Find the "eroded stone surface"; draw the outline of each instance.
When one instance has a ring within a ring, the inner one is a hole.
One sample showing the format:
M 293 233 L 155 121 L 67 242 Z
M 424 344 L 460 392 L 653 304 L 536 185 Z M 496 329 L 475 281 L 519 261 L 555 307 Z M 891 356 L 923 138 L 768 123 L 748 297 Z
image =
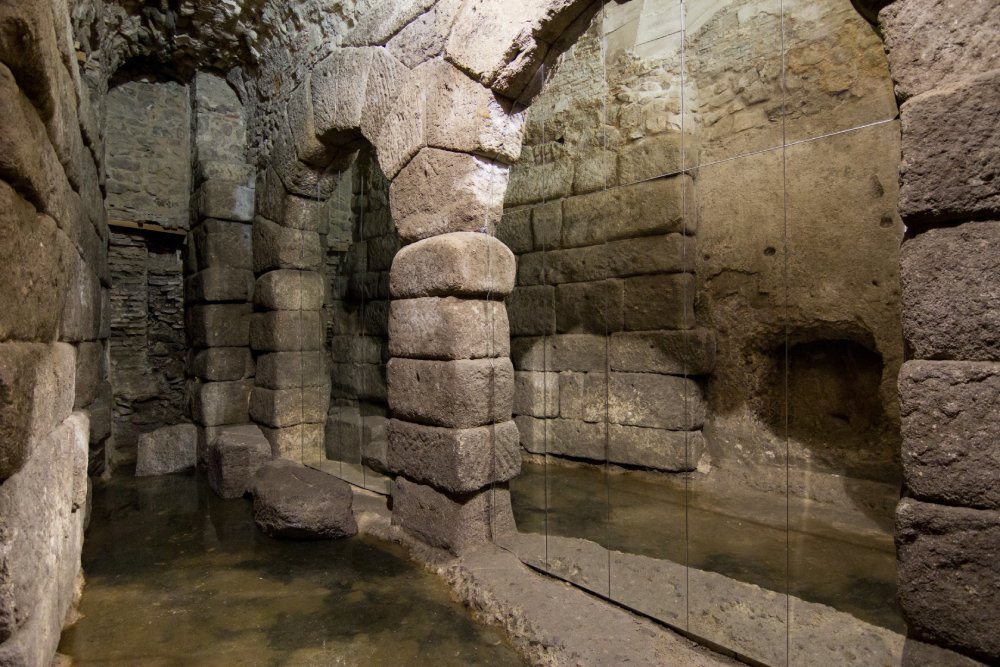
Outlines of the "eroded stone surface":
M 426 297 L 422 298 L 393 300 L 390 304 L 388 327 L 389 353 L 395 357 L 450 360 L 508 356 L 510 339 L 507 314 L 503 304 L 493 301 L 447 297 Z
M 194 469 L 196 464 L 197 430 L 193 424 L 179 424 L 171 426 L 165 426 L 139 436 L 136 470 L 136 476 L 149 476 L 183 472 Z
M 334 539 L 354 535 L 358 530 L 351 510 L 353 497 L 349 484 L 328 474 L 288 461 L 276 460 L 263 465 L 253 476 L 251 491 L 253 498 L 255 524 L 267 535 L 281 539 Z
M 209 486 L 222 498 L 232 498 L 242 496 L 251 489 L 254 476 L 259 468 L 271 459 L 271 446 L 257 425 L 243 425 L 223 427 L 214 433 L 214 439 L 208 446 L 207 458 Z
M 513 389 L 513 367 L 507 358 L 447 361 L 392 358 L 387 365 L 388 402 L 395 416 L 415 422 L 455 428 L 466 428 L 510 420 Z
M 390 293 L 393 298 L 408 298 L 428 296 L 488 296 L 501 297 L 513 290 L 515 269 L 514 256 L 500 241 L 484 234 L 469 232 L 455 232 L 426 239 L 404 247 L 395 256 L 390 274 Z

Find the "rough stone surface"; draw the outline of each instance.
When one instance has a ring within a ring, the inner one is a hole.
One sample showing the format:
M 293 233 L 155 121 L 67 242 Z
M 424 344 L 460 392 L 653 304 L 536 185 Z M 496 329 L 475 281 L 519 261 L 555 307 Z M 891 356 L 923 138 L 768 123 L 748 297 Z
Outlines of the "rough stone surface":
M 608 395 L 608 418 L 611 423 L 624 425 L 682 430 L 692 430 L 700 427 L 704 421 L 706 410 L 700 386 L 693 380 L 673 376 L 644 373 L 612 373 L 609 378 Z
M 314 271 L 277 270 L 267 272 L 257 279 L 253 297 L 255 305 L 261 308 L 276 310 L 318 310 L 322 307 L 324 294 L 323 277 L 321 273 Z
M 995 335 L 1000 323 L 1000 314 L 994 306 L 994 297 L 1000 289 L 1000 261 L 988 250 L 1000 241 L 1000 222 L 977 222 L 946 228 L 932 229 L 903 242 L 900 260 L 900 274 L 903 303 L 902 323 L 904 336 L 915 358 L 933 359 L 1000 360 L 1000 342 Z
M 0 480 L 6 479 L 22 468 L 30 458 L 39 438 L 46 436 L 69 416 L 75 400 L 75 349 L 67 344 L 42 345 L 36 344 L 4 343 L 0 347 L 0 438 Z
M 243 222 L 251 222 L 254 218 L 254 188 L 248 186 L 244 183 L 213 179 L 205 181 L 201 184 L 196 195 L 198 210 L 202 217 Z
M 290 461 L 275 460 L 263 465 L 256 473 L 252 481 L 252 489 L 255 524 L 268 536 L 281 539 L 334 539 L 357 534 L 357 526 L 351 509 L 353 496 L 349 484 L 330 475 Z
M 215 347 L 197 351 L 190 357 L 189 368 L 190 372 L 197 378 L 208 381 L 231 381 L 245 379 L 254 375 L 255 366 L 248 347 Z
M 318 233 L 284 227 L 263 218 L 257 217 L 253 225 L 253 268 L 255 273 L 261 274 L 271 270 L 282 269 L 318 270 L 322 264 L 320 238 Z
M 195 383 L 191 404 L 191 415 L 196 422 L 204 426 L 216 426 L 246 423 L 249 419 L 249 397 L 253 384 L 253 380 L 242 380 L 238 381 Z
M 287 427 L 305 423 L 321 423 L 325 421 L 330 398 L 329 386 L 321 386 L 274 390 L 254 386 L 250 396 L 249 413 L 254 422 L 276 428 Z
M 886 45 L 892 76 L 896 83 L 896 93 L 901 98 L 906 99 L 961 79 L 1000 67 L 1000 13 L 992 0 L 909 0 L 890 3 L 879 13 L 879 22 Z
M 519 415 L 527 415 L 539 417 L 555 417 L 560 415 L 560 374 L 534 371 L 514 371 L 514 390 L 513 413 Z M 603 389 L 601 393 L 603 399 Z
M 1000 110 L 994 102 L 1000 94 L 1000 69 L 944 88 L 936 89 L 907 101 L 901 108 L 902 134 L 903 139 L 899 212 L 909 224 L 986 217 L 1000 215 L 1000 184 L 994 176 L 1000 168 Z
M 299 387 L 316 387 L 329 384 L 329 368 L 328 355 L 321 351 L 291 351 L 261 354 L 257 359 L 256 382 L 257 386 L 272 389 L 285 389 Z
M 624 280 L 624 328 L 629 331 L 665 329 L 684 329 L 691 328 L 695 325 L 694 306 L 696 286 L 692 274 L 682 273 L 676 274 L 633 277 Z
M 510 360 L 505 358 L 476 360 L 436 361 L 395 358 L 389 360 L 387 367 L 388 402 L 395 416 L 409 421 L 453 428 L 470 428 L 494 422 L 502 422 L 510 419 L 513 393 L 513 370 Z
M 251 489 L 253 478 L 259 468 L 271 459 L 271 446 L 259 427 L 252 425 L 226 426 L 218 430 L 214 440 L 209 444 L 207 457 L 209 486 L 221 497 L 228 498 L 241 497 Z
M 283 428 L 272 428 L 265 426 L 260 427 L 270 444 L 273 457 L 304 463 L 316 462 L 318 453 L 323 452 L 324 442 L 324 424 L 305 423 Z
M 137 461 L 135 473 L 137 477 L 159 475 L 183 472 L 194 469 L 197 455 L 197 428 L 192 424 L 180 424 L 171 426 L 165 426 L 139 436 Z
M 210 305 L 196 305 L 189 308 L 185 314 L 187 322 L 187 329 L 191 344 L 195 347 L 205 348 L 210 347 L 245 347 L 249 342 L 250 320 L 252 308 L 251 304 L 212 304 Z
M 902 456 L 905 479 L 910 494 L 922 500 L 952 505 L 1000 509 L 1000 490 L 994 482 L 996 472 L 1000 467 L 1000 452 L 995 445 L 1000 435 L 996 430 L 1000 417 L 1000 364 L 983 362 L 911 361 L 903 365 L 899 380 L 903 437 Z
M 257 351 L 292 351 L 321 349 L 323 338 L 323 327 L 319 311 L 280 310 L 253 314 L 250 326 L 249 341 L 251 347 Z
M 896 539 L 898 559 L 899 600 L 913 636 L 975 656 L 989 663 L 1000 659 L 1000 638 L 995 631 L 1000 619 L 1000 574 L 995 565 L 996 554 L 1000 546 L 1000 512 L 944 506 L 904 499 L 896 510 Z
M 510 513 L 508 494 L 506 509 L 494 504 L 494 489 L 487 489 L 471 494 L 445 494 L 429 486 L 410 481 L 403 477 L 397 477 L 392 484 L 392 522 L 408 533 L 431 545 L 457 553 L 465 551 L 490 539 L 492 521 L 497 518 L 492 513 Z
M 253 274 L 250 270 L 224 267 L 209 267 L 185 279 L 185 296 L 188 303 L 211 302 L 248 302 L 252 296 L 254 288 Z
M 465 429 L 453 429 L 421 425 L 392 418 L 387 425 L 388 444 L 387 465 L 390 472 L 454 493 L 467 493 L 479 490 L 494 482 L 506 482 L 520 473 L 520 458 L 517 427 L 513 421 L 487 426 Z
M 649 372 L 682 375 L 705 375 L 711 373 L 715 365 L 716 339 L 714 332 L 705 328 L 680 331 L 628 332 L 611 334 L 609 345 L 609 362 L 612 371 Z
M 188 236 L 188 253 L 190 257 L 188 269 L 191 273 L 212 267 L 226 267 L 240 269 L 252 269 L 251 228 L 250 224 L 228 221 L 208 219 L 201 222 Z
M 508 167 L 477 156 L 426 147 L 417 154 L 393 181 L 390 190 L 390 199 L 393 221 L 403 242 L 410 242 L 445 233 L 462 231 L 487 232 L 499 221 L 508 179 Z
M 396 254 L 390 274 L 390 293 L 393 298 L 407 298 L 429 296 L 505 296 L 513 290 L 515 275 L 515 262 L 513 254 L 498 240 L 484 234 L 468 232 L 456 232 L 425 239 L 405 247 Z
M 556 322 L 557 316 L 555 307 L 556 287 L 549 285 L 531 285 L 529 286 L 518 286 L 506 299 L 508 314 L 512 336 L 540 336 L 551 335 L 556 332 Z
M 509 355 L 510 334 L 506 309 L 501 302 L 447 297 L 427 297 L 423 298 L 393 300 L 390 304 L 388 327 L 389 353 L 395 357 L 431 359 L 469 359 L 489 357 L 505 357 Z

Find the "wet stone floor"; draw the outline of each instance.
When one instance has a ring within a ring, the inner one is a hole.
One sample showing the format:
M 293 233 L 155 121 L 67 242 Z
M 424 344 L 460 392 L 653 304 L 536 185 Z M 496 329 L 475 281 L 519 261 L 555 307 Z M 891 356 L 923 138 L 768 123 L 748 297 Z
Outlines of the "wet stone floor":
M 259 533 L 253 524 L 251 504 L 245 499 L 219 500 L 197 477 L 176 475 L 156 478 L 116 478 L 95 489 L 92 519 L 82 555 L 86 581 L 78 622 L 64 632 L 59 649 L 77 665 L 140 666 L 192 665 L 221 666 L 365 665 L 503 666 L 524 664 L 500 632 L 475 622 L 439 579 L 408 560 L 402 548 L 362 536 L 334 542 L 289 542 L 273 540 Z

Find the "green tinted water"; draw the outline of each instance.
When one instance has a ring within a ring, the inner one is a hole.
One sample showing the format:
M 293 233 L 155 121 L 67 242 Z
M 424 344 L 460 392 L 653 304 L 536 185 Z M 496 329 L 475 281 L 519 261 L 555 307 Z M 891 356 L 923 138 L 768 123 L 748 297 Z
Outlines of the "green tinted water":
M 462 606 L 452 601 L 442 581 L 408 560 L 401 548 L 361 536 L 335 542 L 286 542 L 271 540 L 256 530 L 248 500 L 219 500 L 195 476 L 171 476 L 155 478 L 117 478 L 95 490 L 92 520 L 82 556 L 87 582 L 80 608 L 83 617 L 63 634 L 59 650 L 81 665 L 237 665 L 241 666 L 364 665 L 506 666 L 524 664 L 500 632 L 474 622 Z

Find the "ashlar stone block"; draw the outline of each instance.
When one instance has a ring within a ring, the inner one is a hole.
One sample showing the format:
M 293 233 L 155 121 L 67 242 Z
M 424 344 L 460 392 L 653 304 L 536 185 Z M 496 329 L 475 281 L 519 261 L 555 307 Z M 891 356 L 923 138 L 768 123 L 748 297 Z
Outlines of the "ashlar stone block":
M 628 331 L 640 331 L 662 329 L 686 329 L 693 328 L 695 323 L 694 304 L 696 287 L 693 274 L 680 273 L 633 277 L 624 280 L 624 328 Z
M 250 416 L 254 422 L 274 428 L 287 427 L 305 423 L 323 423 L 326 419 L 330 398 L 330 390 L 328 385 L 316 387 L 305 387 L 275 390 L 254 386 L 250 396 Z
M 253 292 L 255 305 L 261 308 L 276 310 L 319 310 L 323 306 L 324 292 L 323 274 L 317 271 L 303 271 L 283 269 L 267 272 L 258 278 Z
M 705 419 L 706 407 L 701 388 L 694 380 L 674 376 L 645 373 L 611 373 L 609 377 L 608 396 L 608 419 L 610 423 L 616 424 L 677 430 L 694 430 L 701 427 Z
M 324 331 L 320 311 L 286 310 L 253 313 L 249 336 L 250 346 L 257 351 L 269 351 L 274 352 L 308 350 L 318 350 L 322 348 Z
M 394 298 L 408 298 L 430 296 L 486 296 L 501 297 L 510 293 L 514 286 L 515 272 L 515 257 L 499 240 L 484 234 L 469 232 L 455 232 L 422 240 L 405 247 L 396 254 L 390 273 L 390 295 Z
M 706 329 L 692 329 L 676 331 L 625 332 L 612 334 L 609 343 L 609 359 L 612 371 L 647 372 L 680 375 L 707 375 L 714 369 L 716 356 L 716 337 L 713 331 Z
M 261 430 L 271 445 L 272 457 L 303 463 L 317 462 L 322 459 L 324 444 L 324 425 L 320 423 L 304 423 L 280 428 L 272 428 L 265 426 L 261 426 Z
M 196 195 L 199 213 L 203 217 L 234 221 L 248 222 L 253 220 L 255 199 L 254 189 L 243 182 L 234 182 L 216 179 L 210 179 L 201 184 Z
M 291 351 L 270 353 L 260 355 L 257 360 L 256 385 L 270 389 L 286 389 L 300 387 L 317 387 L 329 384 L 328 356 L 323 350 L 315 351 Z
M 225 267 L 248 270 L 252 268 L 252 259 L 251 224 L 211 219 L 203 221 L 190 232 L 188 240 L 193 261 L 189 263 L 189 272 L 193 273 L 205 269 L 216 267 Z
M 394 358 L 387 363 L 387 384 L 389 405 L 395 416 L 413 422 L 456 428 L 468 428 L 510 420 L 513 394 L 513 368 L 509 359 L 491 359 L 444 361 L 435 361 Z
M 532 285 L 524 286 L 518 285 L 506 299 L 508 314 L 510 321 L 511 335 L 518 336 L 538 336 L 551 335 L 556 332 L 556 287 L 549 285 Z
M 469 359 L 509 356 L 510 334 L 506 309 L 502 302 L 450 297 L 426 297 L 413 299 L 398 299 L 390 302 L 388 329 L 389 333 L 389 352 L 392 356 L 423 359 Z
M 250 319 L 252 308 L 250 303 L 244 304 L 216 304 L 192 306 L 186 309 L 185 314 L 189 339 L 193 347 L 199 348 L 216 347 L 245 347 L 249 342 Z
M 485 232 L 494 226 L 502 215 L 504 193 L 507 187 L 509 170 L 507 166 L 479 156 L 434 148 L 423 148 L 393 180 L 390 190 L 392 217 L 403 242 L 412 242 L 440 234 L 459 231 Z
M 507 481 L 519 474 L 521 460 L 518 445 L 518 430 L 513 420 L 494 425 L 465 429 L 453 429 L 422 425 L 395 419 L 388 422 L 388 469 L 392 472 L 451 493 L 467 493 L 477 491 L 493 483 Z
M 245 379 L 254 375 L 254 364 L 249 347 L 216 347 L 196 351 L 190 356 L 189 369 L 192 375 L 200 379 L 210 381 L 231 381 Z
M 258 426 L 250 424 L 221 428 L 209 446 L 207 459 L 209 485 L 218 496 L 225 498 L 241 497 L 251 489 L 253 478 L 259 468 L 272 458 L 270 444 Z
M 211 267 L 189 276 L 185 280 L 185 293 L 186 299 L 189 303 L 202 302 L 248 302 L 253 294 L 253 287 L 254 281 L 253 274 L 250 270 L 224 267 Z
M 315 66 L 311 78 L 312 105 L 316 132 L 322 142 L 328 144 L 342 144 L 358 136 L 374 48 L 343 48 L 335 50 Z
M 527 415 L 541 417 L 555 417 L 560 415 L 560 374 L 535 371 L 514 371 L 514 386 L 513 413 L 517 415 Z
M 159 475 L 183 472 L 194 469 L 197 455 L 197 428 L 192 424 L 178 424 L 164 427 L 139 435 L 138 439 L 136 473 L 136 477 Z
M 902 458 L 904 475 L 909 492 L 918 499 L 952 505 L 1000 509 L 1000 489 L 995 482 L 1000 465 L 1000 451 L 997 446 L 1000 435 L 1000 364 L 988 362 L 934 361 L 909 361 L 903 365 L 899 378 L 900 407 L 902 422 Z
M 318 233 L 284 227 L 263 218 L 257 217 L 253 225 L 253 267 L 255 273 L 261 274 L 271 270 L 284 269 L 319 270 L 323 261 L 320 237 Z
M 253 387 L 253 380 L 239 380 L 241 381 L 195 383 L 191 407 L 192 418 L 199 424 L 205 426 L 216 426 L 245 423 L 249 421 L 248 407 L 250 392 Z

